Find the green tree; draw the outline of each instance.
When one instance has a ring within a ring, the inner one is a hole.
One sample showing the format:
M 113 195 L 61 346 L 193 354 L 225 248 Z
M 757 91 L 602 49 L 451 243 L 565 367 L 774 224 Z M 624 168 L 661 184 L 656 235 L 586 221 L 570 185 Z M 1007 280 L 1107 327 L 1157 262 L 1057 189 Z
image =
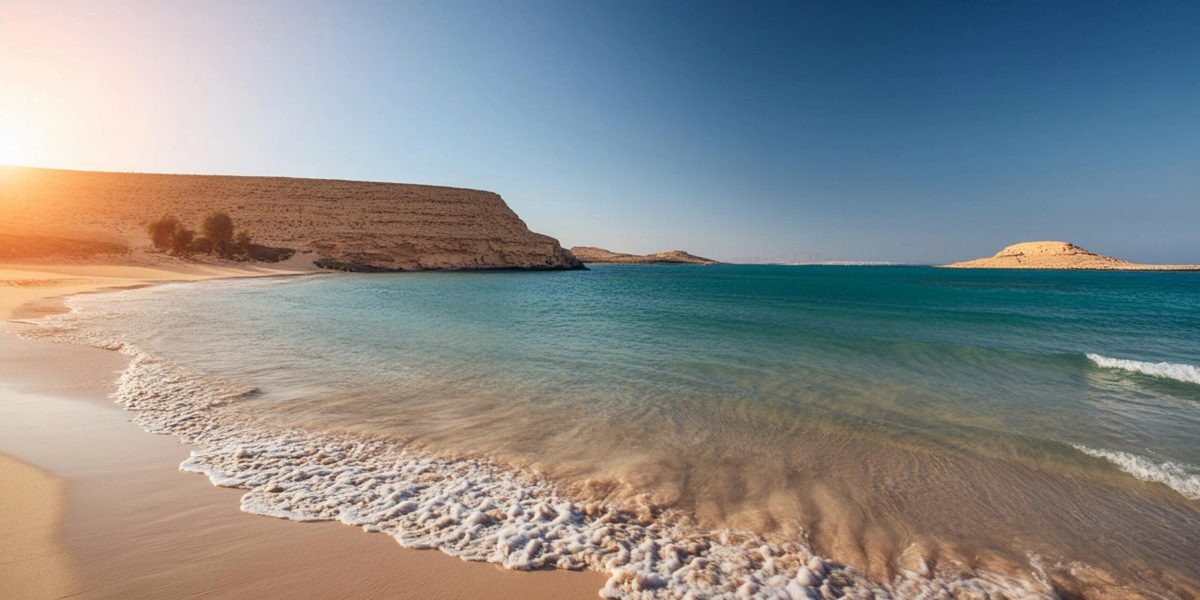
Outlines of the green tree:
M 211 252 L 223 257 L 229 257 L 233 249 L 234 224 L 229 215 L 223 211 L 214 211 L 207 214 L 204 218 L 201 225 L 201 235 L 211 243 Z
M 173 238 L 177 229 L 181 227 L 180 222 L 173 216 L 167 214 L 162 217 L 146 224 L 146 229 L 151 239 L 153 245 L 156 249 L 164 251 L 172 248 Z

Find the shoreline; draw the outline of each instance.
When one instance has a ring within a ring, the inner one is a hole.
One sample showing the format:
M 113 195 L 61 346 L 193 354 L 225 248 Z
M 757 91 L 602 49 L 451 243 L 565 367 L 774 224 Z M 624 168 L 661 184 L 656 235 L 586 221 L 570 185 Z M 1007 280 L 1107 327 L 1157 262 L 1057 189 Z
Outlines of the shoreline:
M 248 424 L 220 409 L 226 400 L 237 400 L 228 387 L 214 392 L 201 375 L 188 372 L 128 345 L 119 352 L 104 352 L 95 348 L 118 348 L 124 340 L 119 329 L 103 335 L 85 335 L 86 327 L 79 336 L 67 335 L 69 345 L 41 340 L 22 340 L 9 336 L 24 345 L 22 352 L 45 346 L 57 347 L 52 360 L 30 360 L 42 364 L 69 364 L 76 368 L 89 360 L 103 361 L 97 353 L 117 362 L 106 369 L 81 369 L 97 374 L 99 391 L 92 390 L 83 404 L 104 406 L 106 413 L 116 412 L 122 429 L 121 441 L 99 444 L 106 448 L 134 444 L 133 439 L 126 439 L 130 419 L 145 431 L 166 435 L 140 437 L 156 440 L 162 449 L 139 448 L 131 453 L 140 456 L 157 456 L 162 459 L 153 477 L 160 478 L 157 486 L 146 486 L 146 495 L 162 497 L 166 487 L 177 491 L 179 484 L 170 472 L 180 470 L 206 474 L 213 484 L 227 487 L 215 488 L 200 479 L 200 485 L 213 500 L 214 523 L 195 528 L 195 523 L 174 524 L 165 531 L 150 531 L 146 535 L 169 541 L 178 538 L 181 528 L 193 528 L 189 539 L 208 535 L 208 530 L 229 527 L 236 547 L 240 542 L 235 537 L 263 527 L 242 519 L 236 526 L 229 524 L 230 505 L 237 501 L 235 494 L 242 495 L 242 512 L 236 514 L 257 521 L 267 521 L 293 546 L 307 538 L 316 526 L 330 531 L 321 535 L 322 552 L 335 543 L 333 537 L 358 536 L 351 548 L 337 552 L 337 556 L 347 556 L 365 547 L 356 529 L 391 534 L 377 537 L 390 544 L 394 552 L 417 553 L 417 558 L 405 559 L 406 563 L 418 563 L 432 555 L 444 564 L 421 567 L 422 574 L 431 570 L 444 579 L 453 579 L 456 584 L 484 573 L 499 573 L 502 578 L 529 577 L 525 569 L 534 569 L 532 576 L 546 580 L 537 584 L 521 583 L 532 588 L 500 592 L 496 583 L 489 583 L 464 597 L 538 597 L 540 592 L 554 598 L 587 597 L 636 594 L 650 592 L 653 597 L 681 595 L 684 591 L 714 592 L 713 582 L 724 592 L 763 591 L 799 588 L 796 593 L 825 593 L 828 585 L 832 591 L 849 588 L 901 595 L 943 592 L 972 594 L 993 592 L 1014 594 L 1019 597 L 1050 597 L 1052 589 L 1041 566 L 1033 565 L 1035 570 L 1022 576 L 1007 569 L 996 572 L 980 569 L 947 571 L 926 569 L 895 578 L 865 579 L 854 568 L 813 555 L 807 548 L 767 545 L 755 535 L 742 536 L 732 531 L 704 531 L 675 527 L 671 521 L 657 521 L 652 525 L 628 521 L 600 506 L 574 505 L 570 497 L 556 494 L 553 488 L 534 485 L 521 488 L 516 515 L 546 510 L 539 519 L 514 518 L 510 508 L 508 519 L 491 515 L 491 510 L 478 508 L 488 513 L 490 523 L 501 522 L 506 529 L 522 529 L 519 537 L 508 540 L 502 531 L 498 540 L 489 541 L 496 531 L 485 532 L 479 540 L 494 547 L 498 541 L 509 550 L 482 550 L 481 546 L 462 536 L 483 531 L 473 525 L 475 514 L 464 520 L 455 512 L 460 508 L 470 512 L 473 506 L 451 489 L 444 487 L 434 492 L 452 508 L 454 528 L 439 530 L 441 521 L 448 517 L 435 505 L 432 516 L 440 523 L 429 527 L 433 520 L 402 524 L 393 510 L 405 504 L 421 507 L 421 496 L 408 496 L 419 501 L 385 505 L 376 504 L 381 497 L 390 496 L 393 483 L 406 487 L 405 473 L 410 466 L 417 467 L 423 486 L 433 488 L 441 484 L 430 484 L 425 474 L 446 478 L 452 489 L 460 482 L 486 496 L 490 492 L 478 486 L 481 481 L 505 486 L 507 475 L 485 462 L 442 461 L 435 457 L 409 454 L 401 448 L 375 443 L 367 439 L 279 429 L 238 427 Z M 0 424 L 0 452 L 20 456 L 71 482 L 70 497 L 76 498 L 80 486 L 87 479 L 72 478 L 71 469 L 82 468 L 77 462 L 53 463 L 53 457 L 40 461 L 26 452 L 10 451 L 10 436 Z M 66 547 L 72 556 L 90 556 L 84 564 L 116 560 L 102 554 L 112 554 L 113 540 L 105 539 L 91 550 L 71 546 L 73 520 L 69 514 L 64 520 Z M 126 574 L 139 571 L 162 560 L 158 551 L 150 554 L 143 552 L 137 560 L 127 560 L 124 566 L 100 568 L 101 572 Z M 187 574 L 180 575 L 178 564 L 164 564 L 151 569 L 153 574 L 169 573 L 158 580 L 156 591 L 162 591 Z M 198 554 L 194 549 L 185 553 L 187 560 L 224 560 L 204 552 L 226 553 L 230 539 L 218 544 L 202 544 Z M 112 380 L 116 372 L 123 372 L 118 397 L 130 412 L 114 411 L 111 402 L 105 403 L 102 396 L 113 389 Z M 113 478 L 137 484 L 143 480 L 152 478 L 145 464 L 139 464 L 136 476 L 122 477 L 123 473 L 106 472 L 105 483 L 111 490 Z M 332 496 L 323 494 L 343 481 L 372 481 L 370 485 L 347 496 L 344 489 Z M 96 415 L 84 428 L 93 434 L 89 448 L 106 435 L 102 422 L 107 418 Z M 103 583 L 102 589 L 121 591 L 111 597 L 138 597 L 139 588 L 122 589 L 114 586 L 127 585 L 124 579 Z M 109 526 L 110 531 L 127 532 L 141 526 L 140 518 L 153 510 L 143 506 L 137 516 L 118 526 Z M 402 597 L 438 597 L 448 582 L 439 581 L 429 590 L 416 593 L 407 587 Z M 317 556 L 305 574 L 326 574 L 332 563 L 328 557 Z M 211 580 L 199 580 L 183 591 L 170 590 L 172 598 L 203 592 L 201 585 L 211 585 Z M 240 562 L 231 568 L 226 564 L 210 564 L 207 569 L 234 577 L 240 576 Z M 71 504 L 90 507 L 86 517 L 95 522 L 94 507 L 105 505 L 105 500 L 74 500 Z M 72 375 L 54 380 L 56 385 L 74 389 L 88 382 L 75 382 Z M 20 305 L 33 310 L 32 317 L 46 313 L 52 302 Z M 542 531 L 541 526 L 558 524 L 564 515 L 575 515 L 565 522 L 566 528 Z M 306 469 L 314 479 L 282 478 L 270 473 L 295 475 Z M 517 497 L 501 495 L 491 497 L 502 508 Z M 6 360 L 0 360 L 0 387 L 14 378 L 3 372 Z M 11 357 L 15 354 L 7 344 L 0 344 L 0 358 Z M 253 581 L 243 580 L 236 584 L 238 590 L 254 589 Z M 51 409 L 56 397 L 51 389 L 42 399 Z M 567 578 L 563 589 L 553 589 L 552 578 Z M 191 456 L 181 463 L 180 447 L 194 449 Z M 298 559 L 285 553 L 288 565 L 313 558 L 306 555 Z M 745 562 L 745 568 L 730 573 L 725 566 Z M 676 547 L 669 560 L 657 549 Z M 112 510 L 129 510 L 123 502 L 111 502 Z M 275 582 L 270 590 L 276 591 L 294 580 L 290 577 L 287 582 Z M 353 561 L 356 565 L 378 557 L 376 549 L 365 559 Z M 319 449 L 320 466 L 307 460 Z M 379 578 L 373 566 L 362 577 Z M 125 286 L 108 286 L 116 289 L 148 284 L 126 282 Z M 468 568 L 467 575 L 454 574 L 455 567 Z M 302 525 L 290 524 L 286 521 L 322 521 Z M 170 382 L 164 394 L 156 382 Z M 584 546 L 580 551 L 560 543 L 564 542 Z M 297 589 L 306 593 L 321 581 Z M 283 519 L 253 519 L 257 515 L 275 516 Z M 456 560 L 456 555 L 474 561 L 489 561 L 472 563 Z M 547 552 L 553 557 L 547 563 L 540 555 Z M 556 567 L 589 571 L 545 570 Z M 501 570 L 497 561 L 517 571 Z M 310 481 L 298 487 L 288 481 Z M 200 375 L 201 381 L 191 381 L 191 375 Z M 472 470 L 478 470 L 483 479 L 476 478 Z M 160 524 L 172 517 L 164 516 L 158 519 Z M 434 550 L 413 550 L 409 548 L 438 548 Z M 460 534 L 452 540 L 445 533 Z M 397 568 L 389 565 L 385 568 L 391 573 Z M 734 533 L 732 543 L 724 536 Z M 346 570 L 339 561 L 338 573 Z M 1084 573 L 1085 580 L 1098 578 Z M 447 566 L 446 560 L 452 561 L 456 567 Z M 363 597 L 377 597 L 372 591 Z M 458 524 L 472 526 L 463 530 Z M 10 420 L 12 414 L 0 414 Z M 346 533 L 332 533 L 333 528 Z M 40 286 L 52 290 L 54 285 Z M 414 509 L 403 509 L 405 515 Z M 173 507 L 175 502 L 162 502 Z M 182 427 L 178 423 L 195 424 Z M 357 527 L 341 527 L 342 523 Z M 300 543 L 303 547 L 316 544 Z M 48 443 L 43 438 L 39 446 Z M 399 544 L 387 538 L 395 537 Z M 594 581 L 585 586 L 582 581 Z M 375 488 L 376 481 L 384 483 Z M 0 402 L 0 410 L 7 408 Z
M 13 332 L 22 326 L 19 321 L 61 311 L 64 299 L 72 295 L 169 282 L 229 277 L 299 275 L 318 271 L 182 265 L 183 269 L 97 265 L 0 265 L 0 283 L 5 290 L 0 310 L 6 321 L 0 336 L 0 388 L 6 391 L 0 410 L 0 480 L 26 493 L 5 497 L 5 510 L 12 518 L 0 522 L 0 560 L 24 577 L 0 577 L 0 596 L 18 598 L 77 596 L 86 598 L 239 597 L 252 592 L 373 598 L 393 597 L 427 599 L 473 597 L 592 598 L 604 584 L 603 574 L 562 570 L 518 573 L 491 564 L 467 562 L 438 551 L 406 549 L 387 536 L 373 535 L 335 523 L 297 523 L 240 512 L 236 501 L 244 491 L 214 487 L 205 479 L 178 472 L 190 448 L 170 437 L 147 435 L 110 398 L 118 375 L 130 360 L 117 352 L 17 337 Z M 57 504 L 47 490 L 60 490 Z
M 487 461 L 443 459 L 388 442 L 335 434 L 257 427 L 223 407 L 237 402 L 245 391 L 146 354 L 118 337 L 67 334 L 67 340 L 84 348 L 118 348 L 127 365 L 116 395 L 143 430 L 177 439 L 196 450 L 177 469 L 202 474 L 231 493 L 240 494 L 243 514 L 275 516 L 282 525 L 288 520 L 352 526 L 394 537 L 401 545 L 452 560 L 458 557 L 475 562 L 471 568 L 500 569 L 509 577 L 532 571 L 537 577 L 587 577 L 596 582 L 578 596 L 682 597 L 686 594 L 842 594 L 840 590 L 907 595 L 1008 592 L 1022 598 L 1050 597 L 1044 582 L 983 570 L 924 571 L 876 581 L 854 567 L 818 556 L 802 541 L 773 543 L 750 531 L 702 529 L 673 518 L 654 517 L 654 521 L 599 503 L 578 504 L 549 485 Z M 541 587 L 497 597 L 538 597 L 533 592 L 549 592 L 548 598 L 568 598 L 572 594 Z M 346 490 L 345 481 L 371 482 L 360 489 Z M 167 388 L 155 391 L 159 381 Z

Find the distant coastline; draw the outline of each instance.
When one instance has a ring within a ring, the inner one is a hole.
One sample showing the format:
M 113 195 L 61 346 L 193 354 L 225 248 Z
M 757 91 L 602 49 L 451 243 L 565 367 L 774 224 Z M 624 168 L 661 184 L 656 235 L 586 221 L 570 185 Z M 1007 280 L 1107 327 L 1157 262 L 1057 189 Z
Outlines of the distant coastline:
M 907 263 L 888 261 L 864 261 L 842 260 L 830 260 L 826 261 L 821 261 L 807 262 L 803 261 L 770 263 L 762 263 L 765 264 L 773 264 L 785 266 L 924 266 Z
M 583 263 L 667 265 L 687 264 L 694 265 L 712 265 L 723 264 L 718 261 L 711 259 L 694 255 L 682 250 L 673 250 L 644 255 L 615 252 L 603 248 L 583 246 L 577 246 L 570 249 L 571 253 Z

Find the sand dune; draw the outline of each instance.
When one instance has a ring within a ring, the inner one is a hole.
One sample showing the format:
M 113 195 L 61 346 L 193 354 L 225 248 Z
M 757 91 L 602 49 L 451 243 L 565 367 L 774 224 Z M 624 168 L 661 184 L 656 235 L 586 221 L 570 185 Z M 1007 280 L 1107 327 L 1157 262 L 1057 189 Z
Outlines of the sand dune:
M 139 174 L 0 167 L 0 250 L 11 260 L 100 252 L 134 262 L 150 248 L 142 224 L 166 213 L 194 225 L 210 210 L 225 210 L 260 243 L 312 252 L 326 267 L 347 269 L 430 270 L 517 268 L 526 269 L 580 268 L 580 263 L 553 238 L 532 232 L 497 194 L 484 191 L 423 185 L 269 177 Z
M 698 264 L 702 265 L 721 264 L 717 261 L 693 255 L 685 251 L 679 250 L 668 251 L 645 255 L 638 255 L 623 253 L 619 253 L 596 247 L 577 246 L 571 248 L 571 252 L 581 261 L 587 263 L 649 264 Z
M 984 258 L 944 265 L 949 268 L 1037 269 L 1094 270 L 1200 270 L 1200 265 L 1156 265 L 1135 263 L 1097 254 L 1070 243 L 1060 241 L 1021 242 L 1006 247 L 992 257 Z

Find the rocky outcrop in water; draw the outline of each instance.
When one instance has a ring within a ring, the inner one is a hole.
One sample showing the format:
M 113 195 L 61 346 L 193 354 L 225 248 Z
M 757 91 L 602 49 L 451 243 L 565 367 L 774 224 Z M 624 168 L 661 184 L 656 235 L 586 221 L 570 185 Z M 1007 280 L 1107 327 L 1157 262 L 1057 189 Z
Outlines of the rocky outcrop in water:
M 1042 241 L 1040 242 L 1023 242 L 1006 247 L 992 257 L 943 265 L 950 268 L 1036 269 L 1091 270 L 1200 270 L 1200 265 L 1156 265 L 1135 263 L 1097 254 L 1070 243 L 1059 241 Z
M 575 246 L 571 248 L 571 253 L 584 263 L 646 264 L 664 265 L 675 264 L 687 264 L 706 265 L 721 264 L 717 261 L 693 255 L 685 251 L 679 250 L 668 251 L 645 255 L 638 255 L 623 253 L 619 253 L 596 247 Z
M 32 234 L 119 244 L 143 250 L 149 246 L 143 223 L 166 213 L 195 224 L 210 210 L 225 210 L 260 243 L 313 252 L 325 264 L 348 270 L 580 269 L 583 265 L 552 237 L 531 232 L 498 194 L 477 190 L 408 184 L 270 177 L 140 174 L 0 167 L 0 235 Z

